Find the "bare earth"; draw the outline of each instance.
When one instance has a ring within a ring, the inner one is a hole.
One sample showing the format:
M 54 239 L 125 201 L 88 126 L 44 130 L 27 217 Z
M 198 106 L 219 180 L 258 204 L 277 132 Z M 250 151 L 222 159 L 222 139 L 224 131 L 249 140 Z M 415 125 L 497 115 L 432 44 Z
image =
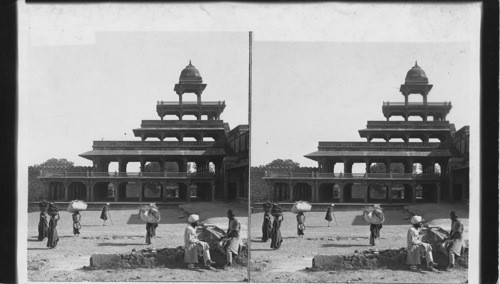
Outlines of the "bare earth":
M 39 212 L 28 213 L 28 280 L 33 281 L 55 281 L 126 282 L 159 281 L 163 282 L 176 281 L 188 281 L 197 282 L 209 280 L 239 282 L 248 280 L 247 267 L 233 267 L 226 270 L 218 269 L 214 271 L 202 269 L 191 270 L 183 269 L 153 268 L 106 270 L 88 270 L 91 255 L 96 253 L 123 254 L 129 253 L 134 249 L 175 247 L 182 246 L 184 230 L 187 225 L 185 213 L 176 209 L 160 209 L 162 218 L 157 230 L 157 235 L 151 246 L 145 245 L 145 223 L 138 217 L 138 210 L 115 210 L 111 209 L 112 224 L 110 219 L 107 226 L 103 226 L 99 217 L 101 211 L 92 211 L 82 212 L 82 226 L 80 237 L 73 237 L 71 216 L 69 212 L 61 210 L 60 214 L 61 218 L 57 227 L 60 239 L 58 245 L 55 249 L 47 249 L 46 244 L 46 239 L 41 242 L 37 241 Z M 225 212 L 229 208 L 235 209 L 239 213 L 238 218 L 242 224 L 243 230 L 242 235 L 246 235 L 246 231 L 248 220 L 246 206 L 242 204 L 230 203 L 202 203 L 191 205 L 191 208 L 196 209 L 201 213 L 200 219 L 208 223 L 227 228 L 227 220 Z
M 455 270 L 450 272 L 440 271 L 436 273 L 423 270 L 419 272 L 412 272 L 408 270 L 393 270 L 387 269 L 369 270 L 313 271 L 306 268 L 312 268 L 312 260 L 315 255 L 343 255 L 352 254 L 356 250 L 360 251 L 370 249 L 398 249 L 406 246 L 406 236 L 409 225 L 408 215 L 401 210 L 384 210 L 386 220 L 381 231 L 381 237 L 377 239 L 375 248 L 369 245 L 369 225 L 362 219 L 361 210 L 353 210 L 348 211 L 333 211 L 339 226 L 333 220 L 329 228 L 324 218 L 326 212 L 306 212 L 306 229 L 304 238 L 298 238 L 296 231 L 296 215 L 290 212 L 285 212 L 281 228 L 283 242 L 280 249 L 274 251 L 270 247 L 270 240 L 266 243 L 261 243 L 263 213 L 252 214 L 251 229 L 251 282 L 322 282 L 345 283 L 466 283 L 468 279 L 467 269 Z M 406 207 L 411 211 L 422 215 L 431 226 L 439 226 L 446 230 L 450 229 L 451 222 L 448 217 L 450 210 L 455 210 L 464 224 L 465 230 L 465 238 L 468 239 L 468 207 L 464 205 L 433 204 Z

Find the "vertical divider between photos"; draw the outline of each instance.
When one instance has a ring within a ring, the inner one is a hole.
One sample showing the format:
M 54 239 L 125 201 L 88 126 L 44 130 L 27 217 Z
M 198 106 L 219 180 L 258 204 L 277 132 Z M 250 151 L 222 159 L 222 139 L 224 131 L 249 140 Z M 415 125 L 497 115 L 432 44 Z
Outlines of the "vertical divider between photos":
M 250 183 L 251 175 L 251 170 L 250 172 L 251 164 L 252 140 L 252 84 L 252 59 L 253 37 L 253 32 L 249 30 L 249 61 L 248 94 L 248 113 L 249 135 L 249 140 L 248 171 L 248 177 L 247 181 L 248 185 L 248 190 L 247 197 L 248 195 L 247 206 L 248 213 L 247 232 L 247 255 L 248 259 L 247 264 L 247 277 L 249 283 L 251 280 L 250 265 L 251 267 L 251 220 L 251 212 L 250 208 L 251 204 L 251 181 Z

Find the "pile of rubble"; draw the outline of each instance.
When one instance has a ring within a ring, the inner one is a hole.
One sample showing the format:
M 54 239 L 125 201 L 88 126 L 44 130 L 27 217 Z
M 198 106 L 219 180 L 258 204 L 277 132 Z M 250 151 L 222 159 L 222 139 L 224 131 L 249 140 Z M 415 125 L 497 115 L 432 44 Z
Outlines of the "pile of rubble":
M 130 254 L 94 254 L 90 259 L 90 269 L 107 269 L 130 268 L 149 268 L 154 267 L 183 268 L 186 266 L 183 262 L 184 254 L 184 248 L 180 246 L 176 248 L 170 248 L 154 249 L 150 248 L 137 251 L 134 249 Z M 210 246 L 210 251 L 213 262 L 216 262 L 215 267 L 222 267 L 226 262 L 226 257 L 222 250 L 218 245 L 220 238 L 224 232 L 216 226 L 210 226 L 199 229 L 199 239 L 207 242 Z M 246 267 L 248 262 L 248 253 L 247 248 L 244 244 L 238 256 L 232 259 L 234 264 Z M 203 258 L 201 254 L 199 256 L 199 263 L 203 263 Z

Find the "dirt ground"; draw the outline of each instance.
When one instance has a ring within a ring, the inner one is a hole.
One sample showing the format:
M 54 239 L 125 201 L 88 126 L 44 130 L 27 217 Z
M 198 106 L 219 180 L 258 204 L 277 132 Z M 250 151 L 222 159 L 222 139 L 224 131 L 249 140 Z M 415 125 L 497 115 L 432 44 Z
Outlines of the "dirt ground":
M 46 246 L 46 239 L 41 242 L 37 241 L 39 212 L 28 213 L 28 281 L 58 281 L 67 282 L 78 281 L 101 282 L 126 282 L 159 281 L 163 282 L 180 281 L 200 282 L 209 279 L 213 281 L 227 281 L 236 282 L 247 281 L 248 276 L 247 267 L 233 267 L 226 270 L 218 269 L 214 271 L 202 269 L 191 270 L 183 269 L 153 268 L 106 270 L 88 270 L 91 255 L 96 253 L 103 254 L 113 253 L 122 254 L 130 253 L 133 249 L 176 247 L 183 245 L 184 230 L 187 225 L 187 219 L 183 211 L 175 209 L 160 209 L 162 218 L 157 229 L 157 237 L 153 240 L 153 244 L 149 246 L 145 244 L 145 223 L 139 218 L 138 210 L 114 210 L 111 206 L 111 214 L 112 222 L 108 219 L 108 226 L 103 226 L 99 217 L 101 211 L 90 211 L 82 212 L 82 226 L 80 237 L 73 237 L 71 213 L 60 210 L 61 217 L 57 228 L 60 239 L 56 248 L 50 250 Z M 201 213 L 200 219 L 206 223 L 214 224 L 227 229 L 226 209 L 231 208 L 238 213 L 237 217 L 242 224 L 242 235 L 246 236 L 248 219 L 246 205 L 235 203 L 200 203 L 186 206 L 191 211 Z
M 345 211 L 334 211 L 334 219 L 328 228 L 325 219 L 325 212 L 306 212 L 306 229 L 304 238 L 298 238 L 296 231 L 296 215 L 290 212 L 284 212 L 284 220 L 281 227 L 283 242 L 280 249 L 274 251 L 270 247 L 270 240 L 265 243 L 261 241 L 261 229 L 263 217 L 263 213 L 252 214 L 251 229 L 251 282 L 317 282 L 350 283 L 464 283 L 468 281 L 467 269 L 461 269 L 450 271 L 431 272 L 424 270 L 417 272 L 412 272 L 408 270 L 392 270 L 388 269 L 370 270 L 318 271 L 311 271 L 313 256 L 318 255 L 343 255 L 352 254 L 356 250 L 360 251 L 370 249 L 398 249 L 406 246 L 406 237 L 407 231 L 410 226 L 409 215 L 402 210 L 384 210 L 386 220 L 381 231 L 381 236 L 374 247 L 369 245 L 369 226 L 363 219 L 361 210 L 350 209 Z M 464 224 L 466 239 L 468 235 L 468 207 L 464 205 L 457 205 L 443 204 L 438 207 L 434 204 L 405 207 L 410 211 L 421 215 L 432 226 L 439 226 L 446 230 L 450 230 L 449 210 L 455 210 Z M 338 226 L 334 223 L 336 218 Z

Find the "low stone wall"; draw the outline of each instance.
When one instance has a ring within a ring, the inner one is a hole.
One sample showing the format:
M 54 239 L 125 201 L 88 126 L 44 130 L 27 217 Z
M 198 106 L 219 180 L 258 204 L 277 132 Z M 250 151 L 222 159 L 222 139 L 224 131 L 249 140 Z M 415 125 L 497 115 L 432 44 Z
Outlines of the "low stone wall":
M 361 252 L 355 251 L 355 253 L 350 255 L 318 255 L 313 258 L 312 268 L 316 270 L 338 270 L 345 269 L 349 270 L 368 269 L 377 269 L 381 268 L 394 269 L 406 269 L 406 257 L 407 255 L 406 248 L 401 248 L 399 249 L 391 249 L 379 251 L 376 251 L 372 249 L 363 251 Z M 438 264 L 438 268 L 445 268 L 448 264 L 448 257 L 442 253 L 439 249 L 433 248 L 434 261 Z M 455 261 L 459 267 L 468 268 L 468 249 L 466 248 L 463 255 Z M 425 260 L 422 260 L 422 263 L 425 267 Z

